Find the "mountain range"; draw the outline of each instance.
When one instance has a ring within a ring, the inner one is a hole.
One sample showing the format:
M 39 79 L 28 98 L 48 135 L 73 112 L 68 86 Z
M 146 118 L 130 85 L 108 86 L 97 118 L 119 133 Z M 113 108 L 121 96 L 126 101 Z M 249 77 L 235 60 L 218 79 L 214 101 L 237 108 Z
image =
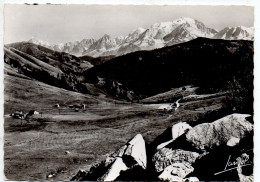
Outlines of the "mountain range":
M 114 38 L 106 34 L 99 39 L 84 39 L 80 41 L 70 42 L 59 44 L 51 44 L 47 42 L 33 38 L 27 42 L 40 45 L 56 51 L 65 52 L 77 56 L 84 56 L 86 55 L 94 57 L 106 56 L 110 56 L 112 55 L 117 56 L 141 50 L 151 50 L 168 46 L 174 45 L 180 43 L 189 41 L 199 37 L 211 38 L 214 39 L 237 40 L 254 40 L 254 31 L 253 27 L 248 28 L 243 26 L 235 27 L 227 27 L 219 31 L 211 28 L 206 27 L 203 23 L 197 20 L 190 18 L 183 18 L 183 17 L 172 21 L 157 23 L 153 24 L 150 28 L 145 29 L 140 27 L 132 31 L 126 36 L 119 36 Z

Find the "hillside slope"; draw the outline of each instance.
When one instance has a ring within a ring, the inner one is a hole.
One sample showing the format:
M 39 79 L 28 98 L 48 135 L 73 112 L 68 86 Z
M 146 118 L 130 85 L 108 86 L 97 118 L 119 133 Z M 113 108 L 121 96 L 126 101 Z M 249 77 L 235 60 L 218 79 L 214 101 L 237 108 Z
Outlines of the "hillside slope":
M 85 86 L 81 84 L 82 77 L 80 73 L 93 66 L 92 64 L 85 60 L 80 59 L 72 55 L 66 53 L 62 53 L 54 51 L 44 47 L 30 43 L 22 42 L 11 44 L 4 46 L 4 62 L 17 70 L 15 71 L 31 78 L 38 80 L 51 85 L 56 86 L 70 90 L 79 91 L 84 93 L 88 93 L 88 92 Z
M 198 38 L 189 42 L 163 48 L 151 51 L 141 51 L 114 58 L 101 65 L 96 66 L 84 72 L 85 81 L 94 83 L 98 83 L 98 77 L 116 80 L 135 92 L 146 96 L 150 96 L 170 90 L 170 89 L 191 84 L 202 88 L 208 91 L 214 91 L 219 90 L 225 87 L 228 80 L 235 78 L 244 78 L 246 74 L 252 80 L 253 62 L 253 42 L 249 41 L 239 41 L 235 40 L 231 41 L 223 40 L 217 40 L 202 38 Z
M 105 79 L 119 82 L 137 95 L 141 99 L 171 90 L 173 88 L 177 88 L 189 85 L 200 88 L 196 92 L 196 94 L 207 93 L 213 93 L 230 91 L 232 99 L 238 99 L 241 105 L 246 105 L 252 109 L 253 93 L 253 58 L 254 50 L 252 41 L 240 40 L 225 40 L 215 39 L 197 38 L 197 39 L 184 43 L 163 48 L 151 51 L 142 51 L 136 52 L 115 58 L 83 72 L 85 78 L 84 82 L 89 82 L 97 85 L 101 79 Z M 110 87 L 108 84 L 105 89 Z

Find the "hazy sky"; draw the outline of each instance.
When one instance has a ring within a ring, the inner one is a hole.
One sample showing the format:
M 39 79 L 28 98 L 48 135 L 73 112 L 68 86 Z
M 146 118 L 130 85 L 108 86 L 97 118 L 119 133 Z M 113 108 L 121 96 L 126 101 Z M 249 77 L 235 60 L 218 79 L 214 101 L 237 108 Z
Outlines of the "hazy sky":
M 254 11 L 253 7 L 245 6 L 177 6 L 169 5 L 165 6 L 133 5 L 52 5 L 15 5 L 9 4 L 4 6 L 4 42 L 8 43 L 28 40 L 33 37 L 52 43 L 59 43 L 80 40 L 84 38 L 99 38 L 105 34 L 108 34 L 112 36 L 127 35 L 129 32 L 138 27 L 148 28 L 154 23 L 166 21 L 171 21 L 180 17 L 191 17 L 203 22 L 206 26 L 220 30 L 221 29 L 227 26 L 244 26 L 249 27 L 254 25 Z

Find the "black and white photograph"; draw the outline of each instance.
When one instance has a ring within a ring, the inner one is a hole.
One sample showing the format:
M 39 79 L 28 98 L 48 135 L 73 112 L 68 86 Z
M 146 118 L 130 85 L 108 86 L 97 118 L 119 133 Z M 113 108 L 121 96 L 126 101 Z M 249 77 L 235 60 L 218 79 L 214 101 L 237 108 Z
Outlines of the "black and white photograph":
M 254 90 L 255 6 L 235 5 L 135 5 L 69 4 L 5 3 L 3 7 L 3 90 L 4 94 L 3 109 L 3 159 L 4 177 L 6 181 L 161 181 L 178 182 L 227 181 L 254 182 L 254 165 Z

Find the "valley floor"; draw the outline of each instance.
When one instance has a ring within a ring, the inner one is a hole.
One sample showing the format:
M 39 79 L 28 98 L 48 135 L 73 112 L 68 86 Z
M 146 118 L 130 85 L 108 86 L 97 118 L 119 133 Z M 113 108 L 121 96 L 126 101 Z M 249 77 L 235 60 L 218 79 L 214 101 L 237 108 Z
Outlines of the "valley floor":
M 225 98 L 224 95 L 202 100 L 188 101 L 181 104 L 179 108 L 175 111 L 158 111 L 157 105 L 141 104 L 118 101 L 102 96 L 94 96 L 81 94 L 50 86 L 34 80 L 7 75 L 5 77 L 5 120 L 4 124 L 5 132 L 4 138 L 5 164 L 5 175 L 8 180 L 68 180 L 81 169 L 88 170 L 93 162 L 104 160 L 108 154 L 116 150 L 137 134 L 141 133 L 147 142 L 151 142 L 168 127 L 174 123 L 180 121 L 196 121 L 208 112 L 220 109 L 222 103 Z M 37 110 L 42 114 L 32 116 L 28 121 L 12 118 L 8 114 L 18 111 L 28 112 L 31 110 Z M 67 105 L 82 103 L 86 104 L 86 111 L 75 112 Z M 55 103 L 60 103 L 60 109 L 52 107 Z

